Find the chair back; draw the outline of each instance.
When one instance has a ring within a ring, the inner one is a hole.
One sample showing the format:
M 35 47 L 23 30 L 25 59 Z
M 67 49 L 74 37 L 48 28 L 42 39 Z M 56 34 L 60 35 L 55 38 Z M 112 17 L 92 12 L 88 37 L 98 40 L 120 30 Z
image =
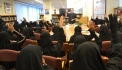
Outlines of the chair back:
M 46 64 L 53 68 L 55 68 L 59 70 L 63 69 L 62 68 L 62 61 L 60 59 L 50 56 L 44 55 L 42 56 L 45 60 Z
M 0 49 L 0 61 L 3 62 L 11 62 L 16 61 L 19 53 L 18 51 L 6 49 L 2 49 L 1 51 Z
M 58 42 L 59 41 L 52 41 L 53 45 L 56 45 Z
M 42 34 L 36 33 L 34 33 L 36 40 L 40 40 L 40 35 Z
M 111 45 L 111 41 L 103 41 L 102 44 L 102 50 L 101 51 L 107 52 Z
M 68 47 L 69 49 L 69 53 L 71 53 L 73 51 L 74 43 L 69 43 Z
M 26 40 L 21 47 L 22 48 L 23 48 L 28 45 L 31 44 L 38 46 L 37 45 L 37 41 L 32 40 L 30 39 L 26 39 Z

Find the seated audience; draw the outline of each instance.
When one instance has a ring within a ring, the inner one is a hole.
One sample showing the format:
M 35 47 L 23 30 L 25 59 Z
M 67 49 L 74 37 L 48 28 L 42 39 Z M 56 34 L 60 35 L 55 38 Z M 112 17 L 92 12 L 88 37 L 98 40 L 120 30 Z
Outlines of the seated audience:
M 26 27 L 22 33 L 24 36 L 25 34 L 26 39 L 30 39 L 35 40 L 35 38 L 32 28 L 28 27 Z
M 100 53 L 99 47 L 94 43 L 90 42 L 86 42 L 80 45 L 78 48 L 76 55 L 73 60 L 73 62 L 71 66 L 70 70 L 78 70 L 82 69 L 85 70 L 122 70 L 122 66 L 121 66 L 122 64 L 122 60 L 121 62 L 122 56 L 122 47 L 121 43 L 120 38 L 117 33 L 117 16 L 115 15 L 110 14 L 109 16 L 110 24 L 111 31 L 112 37 L 112 45 L 108 52 L 108 55 L 109 59 L 107 63 L 107 67 L 105 66 L 101 58 Z
M 64 20 L 62 15 L 59 22 L 59 33 L 60 31 L 58 42 L 55 46 L 53 45 L 50 34 L 47 32 L 45 32 L 41 33 L 39 45 L 42 49 L 44 55 L 54 56 L 55 57 L 59 57 L 61 53 L 63 42 L 63 41 L 66 37 L 64 33 L 64 31 L 62 27 Z
M 21 45 L 24 43 L 25 39 L 25 38 L 22 34 L 18 32 L 14 29 L 13 24 L 8 23 L 10 24 L 8 24 L 8 29 L 14 34 L 18 36 L 19 40 L 19 41 L 16 42 L 10 41 L 10 35 L 5 31 L 1 31 L 0 34 L 0 49 L 6 49 L 19 50 L 21 49 Z

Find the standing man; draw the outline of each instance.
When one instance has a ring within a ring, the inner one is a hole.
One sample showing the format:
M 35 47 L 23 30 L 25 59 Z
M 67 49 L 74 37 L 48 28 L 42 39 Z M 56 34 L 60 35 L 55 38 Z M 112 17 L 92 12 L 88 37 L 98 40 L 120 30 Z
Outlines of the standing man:
M 76 21 L 76 17 L 77 19 L 75 12 L 74 14 L 74 9 L 72 7 L 70 10 L 71 13 L 68 13 L 68 10 L 66 9 L 65 17 L 69 17 L 69 24 L 74 24 Z

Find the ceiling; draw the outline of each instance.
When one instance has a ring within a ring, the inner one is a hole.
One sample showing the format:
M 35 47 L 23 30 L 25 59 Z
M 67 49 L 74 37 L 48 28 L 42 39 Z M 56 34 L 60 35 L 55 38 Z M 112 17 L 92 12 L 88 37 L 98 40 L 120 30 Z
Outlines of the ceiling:
M 67 0 L 51 0 L 52 5 L 54 5 L 54 8 L 66 8 L 67 6 Z M 43 6 L 43 4 L 38 2 L 35 0 L 13 0 L 16 1 L 22 2 L 35 5 Z M 45 0 L 37 0 L 43 2 Z

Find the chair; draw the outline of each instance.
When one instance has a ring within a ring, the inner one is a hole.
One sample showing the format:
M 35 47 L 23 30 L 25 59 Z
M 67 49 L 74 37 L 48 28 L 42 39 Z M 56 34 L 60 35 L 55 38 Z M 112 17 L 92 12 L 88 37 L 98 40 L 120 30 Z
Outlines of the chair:
M 103 60 L 104 64 L 108 64 L 107 63 L 109 59 L 109 58 L 105 56 L 101 56 L 102 60 Z
M 52 41 L 52 42 L 55 46 L 58 42 L 59 41 Z
M 42 56 L 45 60 L 45 61 L 47 64 L 48 65 L 53 68 L 60 70 L 62 70 L 62 60 L 60 58 L 56 58 L 51 56 L 44 55 Z
M 3 62 L 15 62 L 17 59 L 19 52 L 17 51 L 7 49 L 3 49 L 1 50 L 0 51 L 0 61 Z M 15 68 L 11 69 L 9 70 L 15 70 Z
M 34 33 L 36 40 L 40 40 L 40 35 L 42 34 L 36 33 Z
M 22 48 L 23 48 L 28 45 L 31 44 L 38 46 L 38 45 L 37 41 L 29 39 L 26 39 L 26 40 L 21 47 Z
M 69 53 L 71 53 L 73 51 L 74 43 L 69 43 L 68 47 L 69 49 Z
M 111 45 L 111 41 L 103 41 L 102 44 L 102 50 L 100 51 L 107 52 Z

